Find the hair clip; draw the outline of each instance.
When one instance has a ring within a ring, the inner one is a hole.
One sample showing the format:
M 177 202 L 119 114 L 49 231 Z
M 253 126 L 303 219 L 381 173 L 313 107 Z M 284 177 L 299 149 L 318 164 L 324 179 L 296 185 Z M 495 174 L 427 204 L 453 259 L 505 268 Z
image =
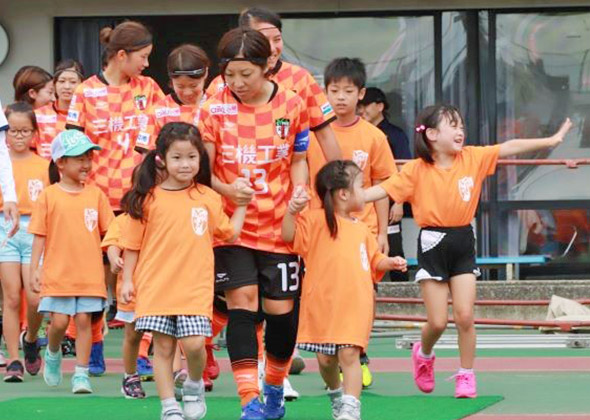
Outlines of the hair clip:
M 176 76 L 184 76 L 182 75 L 189 76 L 199 76 L 203 75 L 206 71 L 206 68 L 198 68 L 200 69 L 188 70 L 177 70 L 169 72 L 169 76 L 171 77 Z
M 422 124 L 422 125 L 417 126 L 415 129 L 417 133 L 420 133 L 426 130 L 426 126 Z

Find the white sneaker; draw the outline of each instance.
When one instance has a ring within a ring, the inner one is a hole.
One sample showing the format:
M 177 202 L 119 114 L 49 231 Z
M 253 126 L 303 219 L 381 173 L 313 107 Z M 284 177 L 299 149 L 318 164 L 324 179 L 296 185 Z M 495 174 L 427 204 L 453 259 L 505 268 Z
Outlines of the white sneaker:
M 336 420 L 361 420 L 361 403 L 358 399 L 353 396 L 349 395 L 343 395 L 341 401 L 341 405 L 340 412 Z
M 173 407 L 166 409 L 162 410 L 160 418 L 162 420 L 184 420 L 184 418 L 182 414 L 182 412 L 179 407 Z
M 0 367 L 5 367 L 7 366 L 7 362 L 5 357 L 1 349 L 0 351 Z
M 340 414 L 341 409 L 342 405 L 342 388 L 338 388 L 340 389 L 332 390 L 328 389 L 327 393 L 330 399 L 332 416 L 334 420 L 337 420 Z
M 206 415 L 207 409 L 205 401 L 205 389 L 203 380 L 202 379 L 198 382 L 198 386 L 188 386 L 185 381 L 183 388 L 183 411 L 185 420 L 201 420 Z
M 288 378 L 285 378 L 283 384 L 284 393 L 284 397 L 286 401 L 292 401 L 296 400 L 300 396 L 299 392 L 294 389 L 291 384 Z

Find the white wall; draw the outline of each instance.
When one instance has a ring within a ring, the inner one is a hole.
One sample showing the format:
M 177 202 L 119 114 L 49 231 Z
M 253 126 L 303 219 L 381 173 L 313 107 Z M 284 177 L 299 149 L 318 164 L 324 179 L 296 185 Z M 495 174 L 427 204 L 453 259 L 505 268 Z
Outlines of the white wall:
M 263 5 L 280 12 L 330 11 L 448 9 L 510 7 L 588 6 L 588 0 L 469 0 L 420 0 L 322 0 L 250 1 L 228 0 L 219 1 L 205 0 L 39 0 L 0 0 L 0 22 L 7 31 L 11 41 L 11 48 L 6 61 L 0 67 L 0 97 L 5 104 L 13 99 L 12 80 L 14 73 L 23 65 L 34 64 L 50 70 L 53 65 L 53 18 L 64 16 L 125 16 L 155 14 L 196 14 L 237 13 L 246 6 Z

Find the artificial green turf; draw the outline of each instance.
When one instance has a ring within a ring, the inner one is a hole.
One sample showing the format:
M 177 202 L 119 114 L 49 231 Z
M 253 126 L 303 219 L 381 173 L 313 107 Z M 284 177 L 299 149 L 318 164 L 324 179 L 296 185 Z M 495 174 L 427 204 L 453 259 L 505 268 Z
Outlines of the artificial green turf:
M 150 398 L 143 400 L 126 400 L 122 398 L 94 397 L 75 396 L 77 397 L 36 398 L 22 398 L 0 402 L 0 420 L 23 420 L 27 419 L 62 420 L 66 419 L 99 420 L 159 419 L 160 405 L 158 398 Z M 367 393 L 362 395 L 362 417 L 366 420 L 372 420 L 392 418 L 399 420 L 452 420 L 464 418 L 502 400 L 501 396 L 485 396 L 474 399 L 465 399 L 459 400 L 452 397 L 418 396 L 405 396 L 387 397 Z M 330 409 L 328 399 L 324 397 L 302 397 L 295 403 L 289 404 L 286 419 L 324 420 L 330 417 Z M 206 418 L 218 420 L 235 420 L 239 415 L 239 409 L 236 398 L 218 397 L 207 397 L 208 413 Z

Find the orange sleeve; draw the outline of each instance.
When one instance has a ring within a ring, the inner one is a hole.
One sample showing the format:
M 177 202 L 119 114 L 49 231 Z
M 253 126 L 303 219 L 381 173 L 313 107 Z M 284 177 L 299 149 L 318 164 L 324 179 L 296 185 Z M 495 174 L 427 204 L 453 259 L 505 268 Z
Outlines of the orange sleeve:
M 306 107 L 308 112 L 310 129 L 313 131 L 320 129 L 331 122 L 336 118 L 335 114 L 322 88 L 318 84 L 310 73 L 307 72 L 307 85 L 308 87 Z
M 207 88 L 205 92 L 207 96 L 209 98 L 213 96 L 220 91 L 219 86 L 220 84 L 224 84 L 223 79 L 221 75 L 218 75 L 211 81 Z
M 109 226 L 105 235 L 101 243 L 101 247 L 105 250 L 110 246 L 118 246 L 121 238 L 121 226 L 123 222 L 123 218 L 128 217 L 124 214 L 120 214 L 122 215 L 117 216 Z
M 109 201 L 105 194 L 99 189 L 99 203 L 98 207 L 99 217 L 99 231 L 102 235 L 106 232 L 114 218 L 114 214 L 112 209 L 109 203 Z
M 496 170 L 498 159 L 499 159 L 500 145 L 494 145 L 492 146 L 473 146 L 472 149 L 473 152 L 476 157 L 476 163 L 479 173 L 481 179 L 494 174 Z
M 48 215 L 47 208 L 48 208 L 47 201 L 47 194 L 46 190 L 42 191 L 34 205 L 33 211 L 31 217 L 28 229 L 29 233 L 37 235 L 46 236 L 48 231 L 47 224 L 47 219 Z
M 386 136 L 383 134 L 379 133 L 372 145 L 372 149 L 370 154 L 371 162 L 371 166 L 370 168 L 372 180 L 382 180 L 389 177 L 397 172 L 394 157 L 388 144 Z
M 393 175 L 383 182 L 379 184 L 395 202 L 399 203 L 404 202 L 411 202 L 414 193 L 415 185 L 415 173 L 414 169 L 416 160 L 415 160 L 404 165 L 401 171 L 393 174 Z
M 213 196 L 212 220 L 214 224 L 213 229 L 213 234 L 215 238 L 225 241 L 233 236 L 235 232 L 233 225 L 230 219 L 224 211 L 221 196 L 214 192 L 210 192 Z
M 380 282 L 386 272 L 376 270 L 378 265 L 378 264 L 387 257 L 387 256 L 379 251 L 379 247 L 376 239 L 374 235 L 367 229 L 367 238 L 366 240 L 368 257 L 370 262 L 372 278 L 374 283 Z
M 200 118 L 198 126 L 203 141 L 208 142 L 217 143 L 217 133 L 215 129 L 215 123 L 214 118 L 209 111 L 210 103 L 208 100 L 203 106 L 200 111 Z
M 298 215 L 296 219 L 296 226 L 294 240 L 290 247 L 293 251 L 295 253 L 303 257 L 305 257 L 309 248 L 310 237 L 312 220 L 309 216 L 311 212 L 305 212 Z
M 76 87 L 70 105 L 66 121 L 66 124 L 84 128 L 86 124 L 86 118 L 85 113 L 86 113 L 84 97 L 84 82 Z
M 134 250 L 140 250 L 146 226 L 146 224 L 141 220 L 135 219 L 130 216 L 126 224 L 123 226 L 120 244 L 121 248 L 125 249 Z

